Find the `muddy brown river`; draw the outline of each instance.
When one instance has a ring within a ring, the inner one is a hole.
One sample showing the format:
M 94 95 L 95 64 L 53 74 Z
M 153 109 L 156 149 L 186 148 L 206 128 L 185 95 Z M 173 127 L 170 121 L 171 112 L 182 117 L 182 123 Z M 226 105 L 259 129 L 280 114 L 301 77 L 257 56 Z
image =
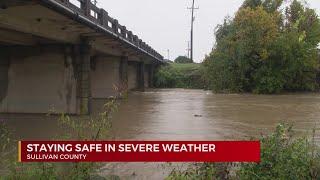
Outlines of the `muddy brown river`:
M 272 95 L 230 94 L 214 94 L 208 91 L 196 90 L 172 89 L 161 89 L 159 90 L 150 90 L 146 92 L 136 92 L 130 93 L 128 100 L 122 102 L 118 112 L 114 115 L 113 122 L 113 135 L 115 139 L 120 140 L 246 140 L 252 137 L 259 137 L 261 133 L 265 134 L 271 132 L 278 123 L 285 123 L 292 124 L 296 132 L 301 135 L 309 135 L 314 128 L 319 127 L 320 119 L 320 93 Z M 14 132 L 17 139 L 39 140 L 49 138 L 59 131 L 56 120 L 54 118 L 43 115 L 27 114 L 0 114 L 0 120 L 4 120 Z M 170 171 L 173 167 L 162 163 L 108 163 L 102 170 L 102 175 L 113 174 L 117 175 L 125 179 L 163 179 Z M 93 107 L 96 112 L 102 105 L 105 100 L 95 100 Z M 320 133 L 316 133 L 316 141 L 320 143 Z

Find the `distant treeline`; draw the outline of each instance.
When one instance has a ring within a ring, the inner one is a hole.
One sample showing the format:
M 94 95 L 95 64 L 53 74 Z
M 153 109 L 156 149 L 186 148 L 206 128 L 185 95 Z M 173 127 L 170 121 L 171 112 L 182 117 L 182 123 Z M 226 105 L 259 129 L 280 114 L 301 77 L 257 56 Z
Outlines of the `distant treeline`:
M 285 3 L 284 0 L 246 0 L 236 13 L 234 18 L 225 18 L 224 23 L 216 27 L 215 35 L 216 43 L 212 51 L 206 58 L 203 64 L 205 77 L 211 90 L 218 92 L 242 92 L 265 93 L 279 93 L 285 91 L 312 91 L 319 90 L 319 68 L 320 64 L 318 47 L 320 40 L 320 21 L 316 12 L 305 4 L 297 0 L 293 0 L 290 4 Z

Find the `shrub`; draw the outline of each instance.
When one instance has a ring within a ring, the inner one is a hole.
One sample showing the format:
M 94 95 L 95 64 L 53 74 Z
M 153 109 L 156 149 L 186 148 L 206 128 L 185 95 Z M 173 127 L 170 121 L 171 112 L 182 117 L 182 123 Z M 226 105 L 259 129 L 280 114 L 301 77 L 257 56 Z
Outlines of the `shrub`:
M 261 163 L 232 163 L 226 164 L 204 163 L 196 164 L 184 171 L 174 170 L 167 179 L 245 179 L 249 180 L 254 179 L 293 179 L 291 180 L 300 179 L 320 179 L 320 152 L 318 146 L 316 146 L 314 140 L 309 140 L 306 138 L 294 138 L 292 128 L 284 125 L 278 125 L 274 133 L 270 135 L 261 137 Z
M 155 86 L 159 88 L 189 88 L 200 89 L 205 88 L 205 82 L 203 78 L 203 70 L 200 65 L 201 64 L 178 64 L 174 63 L 164 66 L 160 67 L 157 71 L 155 75 Z
M 193 61 L 189 58 L 185 56 L 181 56 L 177 57 L 174 61 L 176 63 L 193 63 Z

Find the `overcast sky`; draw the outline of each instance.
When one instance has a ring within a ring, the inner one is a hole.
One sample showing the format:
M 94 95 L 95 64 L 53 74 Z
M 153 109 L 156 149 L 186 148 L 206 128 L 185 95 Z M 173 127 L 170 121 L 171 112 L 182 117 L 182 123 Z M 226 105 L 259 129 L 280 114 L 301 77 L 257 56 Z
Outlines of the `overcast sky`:
M 118 19 L 120 24 L 124 25 L 135 34 L 139 36 L 144 41 L 160 53 L 167 59 L 167 50 L 170 49 L 170 59 L 174 59 L 180 55 L 187 55 L 187 49 L 190 33 L 190 26 L 191 16 L 190 11 L 186 8 L 191 6 L 191 0 L 98 0 L 98 6 L 103 8 L 108 12 L 111 17 Z M 201 62 L 204 58 L 212 49 L 214 42 L 214 29 L 217 25 L 222 23 L 225 16 L 233 16 L 244 0 L 196 0 L 196 6 L 200 8 L 195 14 L 194 47 L 194 60 L 197 62 Z M 312 8 L 317 9 L 317 13 L 320 14 L 320 0 L 306 0 Z

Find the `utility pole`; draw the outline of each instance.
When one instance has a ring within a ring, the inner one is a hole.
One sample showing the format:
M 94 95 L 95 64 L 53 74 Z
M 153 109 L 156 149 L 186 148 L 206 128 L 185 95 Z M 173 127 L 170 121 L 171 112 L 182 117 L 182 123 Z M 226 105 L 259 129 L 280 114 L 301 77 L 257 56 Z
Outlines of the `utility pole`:
M 170 50 L 168 48 L 167 53 L 168 57 L 167 57 L 169 61 L 170 59 Z
M 194 14 L 194 10 L 196 10 L 200 8 L 196 8 L 194 7 L 195 3 L 195 0 L 192 0 L 192 7 L 187 9 L 191 9 L 191 35 L 190 40 L 191 38 L 190 42 L 191 40 L 190 54 L 190 58 L 193 62 L 193 27 L 195 19 Z

